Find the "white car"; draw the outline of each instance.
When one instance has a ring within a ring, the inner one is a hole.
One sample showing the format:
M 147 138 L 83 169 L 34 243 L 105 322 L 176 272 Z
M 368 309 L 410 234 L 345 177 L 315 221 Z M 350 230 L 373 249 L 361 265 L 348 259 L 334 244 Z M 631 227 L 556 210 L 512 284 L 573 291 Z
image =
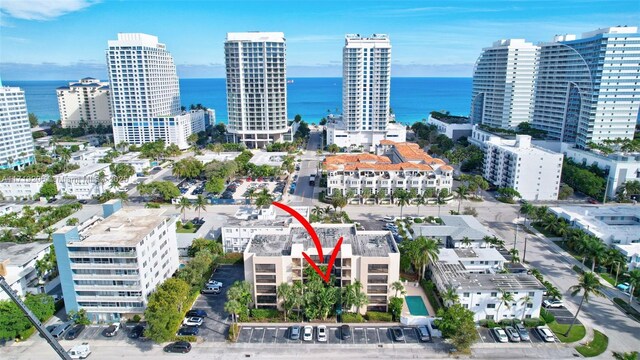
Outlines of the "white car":
M 326 326 L 322 325 L 321 325 L 317 327 L 317 341 L 322 342 L 326 342 L 327 340 L 327 330 Z
M 203 323 L 203 318 L 199 317 L 188 317 L 190 318 L 186 318 L 184 322 L 184 325 L 191 326 L 201 326 Z
M 223 283 L 218 281 L 213 280 L 209 280 L 206 285 L 209 287 L 212 286 L 222 287 L 223 285 Z
M 313 337 L 313 327 L 311 326 L 305 326 L 303 332 L 303 340 L 306 341 L 312 341 Z
M 382 218 L 383 223 L 384 222 L 391 223 L 395 222 L 395 217 L 393 216 L 386 216 Z
M 497 341 L 502 343 L 506 343 L 509 341 L 506 333 L 502 328 L 498 327 L 493 327 L 492 330 Z
M 559 308 L 563 307 L 563 303 L 562 300 L 553 299 L 551 300 L 548 299 L 543 301 L 543 306 L 547 308 Z
M 548 327 L 544 326 L 538 326 L 536 329 L 539 335 L 542 339 L 543 341 L 548 342 L 555 342 L 555 337 L 553 333 Z

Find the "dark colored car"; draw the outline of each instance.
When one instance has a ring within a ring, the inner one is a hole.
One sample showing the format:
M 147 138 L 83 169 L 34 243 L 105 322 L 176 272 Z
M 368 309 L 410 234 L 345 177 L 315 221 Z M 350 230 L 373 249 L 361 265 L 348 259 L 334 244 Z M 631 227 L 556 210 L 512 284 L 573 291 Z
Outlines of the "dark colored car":
M 180 328 L 178 332 L 178 335 L 183 336 L 193 336 L 198 335 L 199 331 L 199 328 L 196 326 L 184 326 Z
M 76 325 L 68 331 L 65 336 L 65 339 L 68 340 L 75 340 L 80 333 L 85 329 L 85 325 Z
M 342 339 L 345 340 L 350 339 L 351 337 L 351 330 L 349 325 L 345 324 L 340 327 Z
M 299 325 L 295 325 L 290 327 L 290 331 L 289 336 L 291 340 L 300 340 L 301 328 Z
M 166 352 L 177 353 L 186 353 L 190 352 L 191 348 L 191 344 L 189 342 L 183 341 L 179 341 L 170 344 L 164 347 L 164 351 Z
M 428 342 L 432 340 L 430 332 L 427 326 L 423 325 L 416 327 L 416 331 L 419 339 L 423 342 Z
M 207 317 L 207 314 L 205 310 L 199 309 L 192 309 L 186 313 L 186 317 L 200 317 L 204 318 Z
M 392 327 L 390 330 L 394 341 L 404 341 L 404 335 L 402 329 L 399 327 Z
M 81 204 L 86 204 L 89 202 L 86 200 L 79 200 L 78 202 Z
M 129 338 L 134 339 L 140 338 L 142 335 L 144 331 L 144 326 L 140 325 L 136 325 L 130 332 L 129 334 Z
M 104 330 L 103 334 L 107 337 L 111 337 L 116 336 L 119 330 L 119 324 L 112 324 Z

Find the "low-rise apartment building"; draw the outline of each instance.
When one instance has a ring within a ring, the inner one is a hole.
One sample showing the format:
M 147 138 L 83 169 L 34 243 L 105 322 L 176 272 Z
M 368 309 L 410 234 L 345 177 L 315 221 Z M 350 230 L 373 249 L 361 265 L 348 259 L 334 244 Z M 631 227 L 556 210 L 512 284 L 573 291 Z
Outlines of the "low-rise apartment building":
M 458 295 L 460 304 L 473 312 L 475 321 L 484 320 L 522 319 L 539 317 L 545 286 L 533 276 L 525 273 L 498 273 L 503 269 L 505 258 L 495 249 L 464 248 L 466 249 L 440 249 L 439 259 L 431 265 L 432 277 L 434 283 L 441 293 L 453 288 Z M 514 300 L 507 304 L 502 303 L 502 292 L 512 293 Z
M 281 234 L 264 234 L 260 232 L 255 233 L 243 253 L 245 278 L 252 286 L 253 303 L 259 308 L 275 308 L 281 306 L 277 294 L 277 286 L 284 282 L 291 284 L 297 281 L 303 281 L 305 268 L 309 266 L 302 253 L 306 253 L 319 265 L 326 265 L 339 238 L 343 236 L 343 241 L 334 265 L 333 274 L 336 278 L 336 285 L 345 286 L 359 280 L 368 298 L 368 305 L 358 310 L 362 313 L 369 310 L 376 311 L 387 311 L 389 299 L 395 294 L 391 289 L 391 284 L 399 279 L 400 254 L 397 245 L 389 231 L 358 231 L 353 224 L 313 224 L 322 244 L 324 259 L 320 260 L 313 241 L 302 226 L 296 225 L 288 228 Z M 343 309 L 348 311 L 354 309 Z
M 51 250 L 51 244 L 47 242 L 34 242 L 25 244 L 7 243 L 0 243 L 0 275 L 4 277 L 7 282 L 19 296 L 24 296 L 28 293 L 48 293 L 60 284 L 59 278 L 55 274 L 50 278 L 46 276 L 48 274 L 38 274 L 36 263 L 47 256 Z M 10 298 L 4 291 L 0 291 L 0 300 L 6 300 Z
M 397 143 L 392 141 L 382 140 L 376 150 L 379 155 L 367 154 L 349 154 L 329 156 L 324 160 L 323 167 L 327 174 L 327 191 L 329 195 L 338 192 L 345 194 L 351 189 L 356 195 L 362 195 L 367 188 L 372 196 L 382 191 L 388 196 L 398 189 L 410 190 L 415 189 L 419 194 L 428 189 L 438 190 L 445 189 L 451 191 L 453 176 L 453 168 L 440 159 L 433 158 L 427 154 L 415 143 Z
M 54 176 L 59 193 L 63 195 L 67 194 L 75 196 L 79 199 L 90 199 L 94 196 L 99 196 L 109 188 L 109 181 L 111 177 L 110 164 L 104 163 L 98 163 L 77 169 L 67 173 L 58 174 Z
M 254 235 L 258 233 L 264 235 L 271 234 L 275 235 L 287 233 L 294 220 L 289 214 L 277 209 L 275 206 L 260 208 L 248 206 L 239 209 L 233 218 L 229 218 L 221 229 L 222 241 L 224 252 L 240 252 L 244 251 L 247 245 Z M 299 207 L 291 207 L 308 220 L 309 218 L 309 208 L 301 206 Z
M 453 116 L 437 113 L 431 113 L 427 120 L 427 124 L 436 126 L 438 133 L 444 134 L 449 138 L 455 141 L 462 137 L 471 137 L 473 125 L 467 117 Z
M 443 215 L 439 217 L 442 221 L 442 225 L 438 224 L 413 224 L 413 237 L 421 236 L 436 239 L 446 248 L 486 248 L 491 245 L 487 242 L 487 237 L 491 238 L 496 235 L 485 227 L 474 217 L 470 215 Z
M 99 163 L 113 148 L 107 147 L 88 147 L 84 149 L 73 153 L 72 153 L 69 161 L 71 164 L 75 164 L 81 167 L 84 167 Z
M 177 216 L 165 214 L 166 209 L 122 208 L 120 200 L 113 200 L 103 204 L 103 217 L 85 227 L 66 226 L 57 230 L 53 235 L 53 241 L 55 248 L 66 311 L 85 309 L 90 319 L 95 322 L 111 322 L 143 313 L 149 297 L 158 285 L 175 273 L 179 264 L 176 235 L 176 226 Z
M 29 199 L 36 199 L 40 191 L 42 186 L 48 177 L 49 176 L 41 176 L 43 177 L 25 178 L 17 177 L 3 178 L 0 182 L 0 195 L 6 200 L 15 201 Z
M 531 144 L 531 136 L 525 135 L 518 135 L 508 138 L 496 135 L 481 129 L 475 125 L 470 142 L 480 147 L 484 153 L 483 175 L 485 179 L 495 186 L 505 188 L 512 188 L 519 192 L 522 199 L 534 201 L 557 200 L 561 179 L 563 155 Z

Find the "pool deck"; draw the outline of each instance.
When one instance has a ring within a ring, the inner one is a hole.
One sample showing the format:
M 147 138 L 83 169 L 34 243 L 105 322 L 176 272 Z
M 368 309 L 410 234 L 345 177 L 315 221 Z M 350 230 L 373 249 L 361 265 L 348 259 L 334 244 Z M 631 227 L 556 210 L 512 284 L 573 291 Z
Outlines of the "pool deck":
M 417 283 L 408 281 L 407 282 L 403 282 L 406 292 L 405 296 L 420 296 L 422 299 L 426 307 L 430 317 L 435 317 L 435 312 L 421 286 L 420 285 L 414 286 Z M 402 316 L 412 316 L 406 303 L 406 301 L 403 301 Z

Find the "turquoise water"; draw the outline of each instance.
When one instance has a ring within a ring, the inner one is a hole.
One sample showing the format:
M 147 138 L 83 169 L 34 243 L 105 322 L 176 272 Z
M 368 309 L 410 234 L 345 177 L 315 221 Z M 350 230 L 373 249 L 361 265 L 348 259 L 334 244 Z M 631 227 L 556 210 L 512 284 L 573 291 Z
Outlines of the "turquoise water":
M 472 82 L 471 78 L 391 78 L 391 106 L 399 122 L 412 123 L 427 117 L 429 112 L 436 110 L 447 110 L 456 115 L 468 115 Z M 329 112 L 340 112 L 341 104 L 342 82 L 341 78 L 292 78 L 293 82 L 288 85 L 288 112 L 291 119 L 298 113 L 308 122 L 317 122 Z M 187 106 L 198 103 L 216 110 L 217 120 L 226 123 L 227 117 L 225 79 L 180 79 L 182 105 Z M 69 80 L 56 80 L 54 81 L 3 81 L 4 86 L 18 86 L 25 90 L 28 110 L 36 114 L 42 121 L 59 119 L 59 115 L 55 88 L 68 84 Z
M 421 296 L 405 296 L 405 300 L 409 309 L 410 313 L 415 316 L 428 316 L 429 314 L 425 304 Z

